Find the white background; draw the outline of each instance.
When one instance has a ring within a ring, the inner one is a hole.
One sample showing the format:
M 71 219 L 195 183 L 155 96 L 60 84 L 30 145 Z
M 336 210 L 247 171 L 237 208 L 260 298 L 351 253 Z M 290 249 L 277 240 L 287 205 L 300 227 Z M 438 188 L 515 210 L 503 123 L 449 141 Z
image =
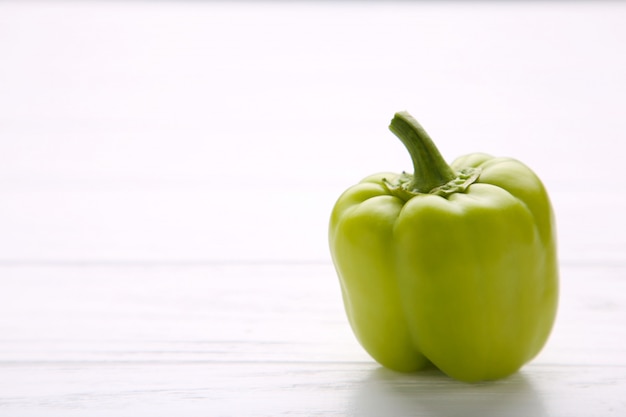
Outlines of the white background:
M 156 415 L 170 407 L 188 415 L 359 415 L 377 408 L 363 399 L 402 413 L 450 414 L 454 410 L 485 415 L 484 399 L 517 392 L 517 406 L 500 409 L 494 415 L 620 415 L 626 406 L 617 394 L 626 387 L 624 283 L 626 268 L 625 198 L 622 193 L 626 96 L 626 5 L 619 2 L 146 2 L 32 2 L 0 1 L 0 415 Z M 327 246 L 327 222 L 332 205 L 341 192 L 369 173 L 412 169 L 404 147 L 386 128 L 397 110 L 409 110 L 427 129 L 447 159 L 477 151 L 520 159 L 535 170 L 549 189 L 557 218 L 563 289 L 562 306 L 555 332 L 545 351 L 521 374 L 500 384 L 466 388 L 436 374 L 416 378 L 381 373 L 355 342 L 344 317 Z M 146 360 L 164 368 L 157 372 L 171 382 L 152 390 L 156 377 L 143 367 Z M 389 387 L 414 389 L 406 404 Z M 237 389 L 250 390 L 249 401 L 237 398 Z

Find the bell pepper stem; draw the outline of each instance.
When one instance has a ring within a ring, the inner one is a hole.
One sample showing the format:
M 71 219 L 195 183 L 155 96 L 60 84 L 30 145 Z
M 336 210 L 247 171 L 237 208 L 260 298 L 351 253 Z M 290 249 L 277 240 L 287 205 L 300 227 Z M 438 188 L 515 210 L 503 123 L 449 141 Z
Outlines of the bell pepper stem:
M 403 143 L 408 151 L 412 160 L 414 171 L 412 181 L 406 186 L 410 191 L 420 193 L 428 193 L 432 190 L 445 184 L 455 179 L 456 174 L 445 161 L 430 137 L 418 122 L 408 112 L 398 112 L 394 116 L 390 124 L 389 128 Z

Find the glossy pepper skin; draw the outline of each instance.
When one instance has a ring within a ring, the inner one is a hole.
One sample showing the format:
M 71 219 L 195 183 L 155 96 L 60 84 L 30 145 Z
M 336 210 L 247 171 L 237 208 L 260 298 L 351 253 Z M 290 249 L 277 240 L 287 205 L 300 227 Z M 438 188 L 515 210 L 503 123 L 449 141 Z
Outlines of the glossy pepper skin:
M 558 295 L 558 271 L 554 219 L 548 194 L 538 177 L 521 162 L 508 158 L 496 158 L 483 154 L 471 154 L 458 159 L 448 166 L 424 130 L 407 112 L 395 114 L 390 128 L 403 142 L 412 156 L 414 175 L 386 173 L 369 176 L 343 193 L 333 208 L 329 230 L 329 240 L 332 257 L 339 278 L 346 312 L 351 326 L 359 342 L 372 357 L 383 366 L 402 372 L 418 371 L 431 363 L 453 378 L 467 382 L 498 379 L 512 374 L 539 353 L 551 332 L 557 309 Z

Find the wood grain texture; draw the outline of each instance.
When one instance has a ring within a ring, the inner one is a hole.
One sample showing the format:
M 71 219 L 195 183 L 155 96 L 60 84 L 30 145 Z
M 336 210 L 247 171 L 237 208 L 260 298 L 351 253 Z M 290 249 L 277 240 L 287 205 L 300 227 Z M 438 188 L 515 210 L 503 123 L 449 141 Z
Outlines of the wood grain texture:
M 14 283 L 0 294 L 0 415 L 15 416 L 108 415 L 169 415 L 178 411 L 188 415 L 432 415 L 556 416 L 619 415 L 624 408 L 623 390 L 626 383 L 626 314 L 625 267 L 605 268 L 563 267 L 564 282 L 561 307 L 553 336 L 542 353 L 518 374 L 498 382 L 475 384 L 459 383 L 434 370 L 405 375 L 382 369 L 371 360 L 355 342 L 344 315 L 333 267 L 327 264 L 290 265 L 172 266 L 87 266 L 1 267 L 2 276 Z

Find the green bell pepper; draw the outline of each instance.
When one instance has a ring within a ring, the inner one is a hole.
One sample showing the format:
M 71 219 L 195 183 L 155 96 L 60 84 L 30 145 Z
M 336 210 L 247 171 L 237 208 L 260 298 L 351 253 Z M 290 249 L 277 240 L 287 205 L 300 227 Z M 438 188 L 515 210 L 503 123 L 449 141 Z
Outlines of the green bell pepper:
M 389 128 L 404 143 L 412 159 L 415 174 L 383 173 L 367 177 L 343 193 L 333 208 L 329 229 L 329 240 L 332 257 L 339 279 L 348 320 L 360 344 L 381 365 L 397 371 L 412 372 L 432 364 L 451 377 L 464 381 L 492 380 L 510 375 L 538 354 L 550 334 L 556 314 L 558 298 L 558 271 L 554 217 L 547 191 L 537 176 L 521 162 L 508 158 L 495 158 L 485 154 L 470 154 L 447 164 L 425 131 L 408 113 L 400 112 L 393 119 Z

